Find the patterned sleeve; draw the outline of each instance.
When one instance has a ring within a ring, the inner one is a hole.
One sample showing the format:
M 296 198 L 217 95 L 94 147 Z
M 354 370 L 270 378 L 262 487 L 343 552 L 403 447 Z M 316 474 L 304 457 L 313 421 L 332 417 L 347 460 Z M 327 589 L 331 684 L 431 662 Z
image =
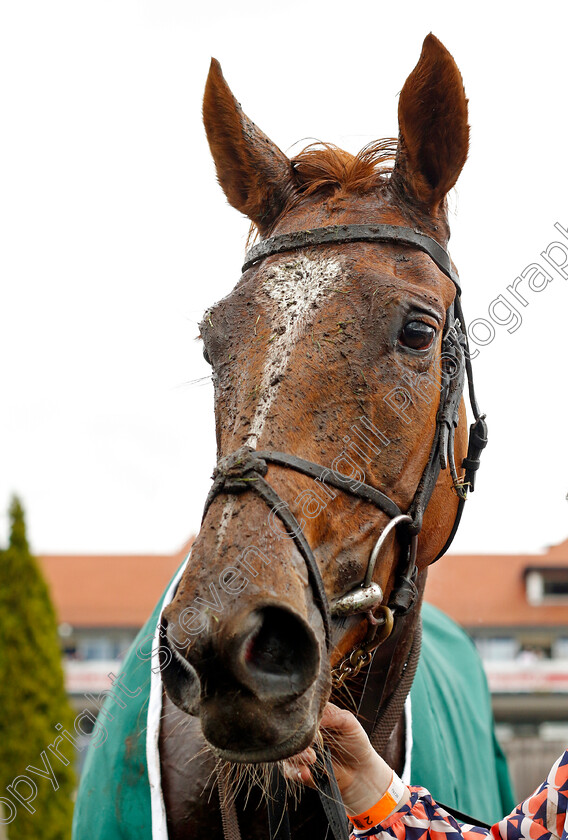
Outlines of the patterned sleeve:
M 354 831 L 351 836 L 354 840 L 365 837 L 379 837 L 383 840 L 463 840 L 481 840 L 482 836 L 494 840 L 568 840 L 568 749 L 555 763 L 543 784 L 508 816 L 488 829 L 459 822 L 433 800 L 429 792 L 425 788 L 410 786 L 410 801 L 381 824 L 365 832 Z

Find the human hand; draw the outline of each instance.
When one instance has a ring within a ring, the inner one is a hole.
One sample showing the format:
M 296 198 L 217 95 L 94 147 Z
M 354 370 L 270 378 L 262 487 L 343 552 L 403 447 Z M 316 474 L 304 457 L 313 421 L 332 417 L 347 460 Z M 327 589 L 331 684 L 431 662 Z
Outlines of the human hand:
M 323 736 L 330 749 L 333 767 L 345 807 L 350 814 L 358 814 L 370 809 L 383 795 L 389 786 L 392 775 L 392 770 L 373 748 L 364 730 L 353 714 L 328 702 L 325 708 L 320 724 Z M 283 772 L 290 778 L 294 778 L 312 787 L 315 786 L 310 768 L 316 760 L 316 754 L 311 746 L 300 753 L 283 762 Z M 401 807 L 408 798 L 407 793 L 397 807 Z

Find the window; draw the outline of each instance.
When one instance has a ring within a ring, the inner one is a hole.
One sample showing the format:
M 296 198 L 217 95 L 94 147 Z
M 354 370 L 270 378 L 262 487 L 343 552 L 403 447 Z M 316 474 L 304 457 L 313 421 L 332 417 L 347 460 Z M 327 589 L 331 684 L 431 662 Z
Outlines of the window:
M 543 593 L 545 598 L 548 596 L 568 596 L 568 574 L 563 570 L 559 570 L 556 574 L 550 573 L 544 576 L 543 585 Z
M 550 568 L 537 568 L 533 567 L 525 570 L 525 579 L 527 599 L 530 605 L 537 606 L 543 604 L 568 603 L 568 568 L 564 567 Z
M 106 631 L 97 632 L 93 630 L 77 631 L 77 637 L 76 648 L 77 658 L 84 660 L 119 660 L 123 659 L 130 647 L 136 635 L 136 631 L 121 631 L 113 629 Z
M 506 660 L 513 660 L 518 652 L 519 645 L 515 638 L 502 636 L 503 637 L 479 637 L 474 640 L 479 653 L 483 660 L 487 661 Z
M 568 659 L 568 637 L 561 637 L 556 639 L 553 645 L 553 657 L 556 659 Z
M 96 636 L 81 639 L 77 645 L 80 658 L 87 660 L 106 660 L 113 659 L 112 643 L 107 637 L 101 636 Z

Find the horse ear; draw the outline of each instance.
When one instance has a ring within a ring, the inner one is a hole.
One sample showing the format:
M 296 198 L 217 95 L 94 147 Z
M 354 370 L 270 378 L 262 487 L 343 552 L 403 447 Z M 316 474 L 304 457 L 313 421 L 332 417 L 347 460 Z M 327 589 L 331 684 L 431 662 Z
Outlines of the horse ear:
M 467 120 L 467 101 L 460 72 L 452 56 L 431 32 L 424 40 L 420 59 L 405 83 L 400 95 L 398 112 L 399 124 L 399 144 L 393 176 L 397 182 L 402 181 L 405 192 L 409 193 L 432 212 L 436 211 L 447 193 L 455 184 L 467 157 L 469 140 L 469 128 Z
M 230 204 L 248 216 L 257 226 L 261 233 L 265 233 L 281 212 L 294 186 L 293 170 L 290 160 L 244 113 L 232 93 L 223 76 L 219 62 L 213 57 L 206 84 L 203 105 L 203 118 L 208 141 L 215 164 L 219 182 Z

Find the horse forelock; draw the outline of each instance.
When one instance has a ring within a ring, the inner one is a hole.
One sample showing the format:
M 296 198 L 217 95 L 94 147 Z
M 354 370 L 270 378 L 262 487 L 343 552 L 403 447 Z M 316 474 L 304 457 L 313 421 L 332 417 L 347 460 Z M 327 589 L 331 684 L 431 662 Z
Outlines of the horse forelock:
M 332 144 L 326 143 L 312 143 L 291 160 L 298 180 L 298 189 L 301 194 L 308 195 L 330 186 L 353 192 L 374 189 L 383 185 L 387 182 L 393 167 L 397 149 L 397 139 L 387 138 L 374 141 L 366 146 L 354 155 Z
M 297 208 L 308 201 L 340 198 L 346 200 L 372 194 L 378 198 L 381 205 L 392 204 L 401 218 L 402 222 L 421 229 L 446 246 L 449 236 L 449 229 L 446 216 L 446 201 L 441 202 L 438 212 L 432 213 L 412 192 L 404 180 L 399 177 L 391 177 L 400 151 L 398 139 L 392 137 L 379 139 L 364 146 L 357 154 L 353 154 L 332 143 L 317 141 L 307 146 L 291 159 L 294 176 L 294 186 L 289 189 L 287 199 L 264 232 L 264 236 L 273 234 L 283 220 Z M 254 244 L 260 233 L 256 224 L 252 221 L 247 240 L 247 248 Z M 374 221 L 371 214 L 367 220 L 369 224 Z

